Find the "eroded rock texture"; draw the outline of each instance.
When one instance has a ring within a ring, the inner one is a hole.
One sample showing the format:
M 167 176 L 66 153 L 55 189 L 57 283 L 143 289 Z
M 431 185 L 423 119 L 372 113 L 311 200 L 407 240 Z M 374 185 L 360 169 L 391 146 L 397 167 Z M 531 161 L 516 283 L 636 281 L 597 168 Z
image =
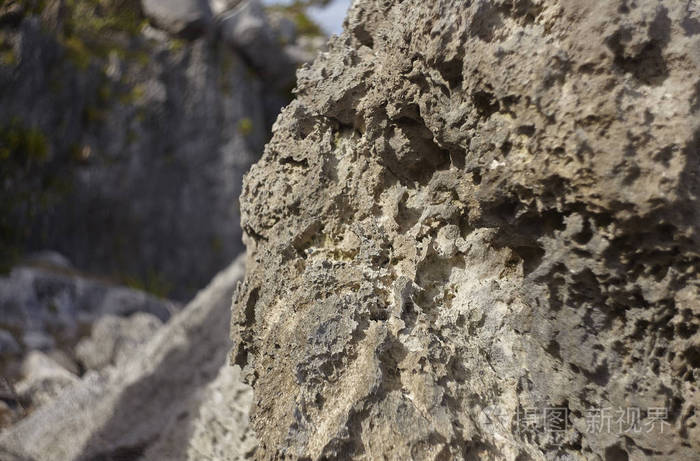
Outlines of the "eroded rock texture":
M 258 458 L 453 459 L 514 460 L 697 460 L 700 453 L 697 380 L 700 361 L 698 262 L 698 156 L 700 92 L 700 12 L 693 1 L 378 1 L 355 1 L 344 32 L 314 64 L 299 71 L 298 97 L 278 119 L 265 155 L 246 177 L 241 209 L 249 267 L 233 321 L 234 358 L 255 388 L 256 408 L 253 422 L 259 441 Z M 603 408 L 639 410 L 641 430 L 589 428 L 590 414 Z M 522 419 L 523 413 L 563 407 L 568 423 L 561 434 Z M 655 414 L 667 424 L 649 425 Z

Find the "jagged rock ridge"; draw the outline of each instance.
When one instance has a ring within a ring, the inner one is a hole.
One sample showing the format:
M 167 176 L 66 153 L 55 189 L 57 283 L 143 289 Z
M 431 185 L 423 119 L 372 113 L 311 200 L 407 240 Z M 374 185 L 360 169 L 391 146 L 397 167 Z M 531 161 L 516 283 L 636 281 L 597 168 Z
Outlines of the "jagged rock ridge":
M 700 303 L 698 234 L 700 67 L 700 13 L 694 2 L 646 1 L 365 1 L 354 2 L 343 35 L 331 42 L 329 51 L 298 73 L 297 99 L 281 113 L 263 157 L 245 178 L 241 209 L 248 258 L 246 279 L 237 296 L 233 322 L 234 359 L 255 389 L 254 425 L 259 442 L 257 459 L 488 459 L 695 460 L 699 457 L 698 392 Z M 588 425 L 592 412 L 602 408 L 638 410 L 642 430 L 598 430 Z M 524 423 L 521 414 L 548 408 L 563 409 L 567 424 L 559 432 Z

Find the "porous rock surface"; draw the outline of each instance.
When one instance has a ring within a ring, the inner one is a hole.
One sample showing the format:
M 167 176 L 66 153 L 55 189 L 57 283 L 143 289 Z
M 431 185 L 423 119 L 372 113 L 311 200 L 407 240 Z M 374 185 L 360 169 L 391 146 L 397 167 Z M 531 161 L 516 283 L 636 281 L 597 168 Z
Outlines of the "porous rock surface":
M 315 62 L 298 73 L 297 99 L 280 115 L 264 155 L 245 178 L 241 209 L 248 255 L 246 279 L 237 296 L 233 322 L 234 358 L 255 390 L 255 410 L 252 420 L 259 442 L 257 459 L 293 459 L 696 460 L 700 454 L 698 371 L 700 356 L 698 262 L 698 158 L 700 91 L 700 14 L 696 3 L 654 0 L 568 1 L 395 1 L 363 0 L 354 2 L 343 32 Z M 589 416 L 600 409 L 639 409 L 641 430 L 589 428 Z M 521 415 L 556 407 L 567 412 L 566 426 L 559 432 L 523 420 Z

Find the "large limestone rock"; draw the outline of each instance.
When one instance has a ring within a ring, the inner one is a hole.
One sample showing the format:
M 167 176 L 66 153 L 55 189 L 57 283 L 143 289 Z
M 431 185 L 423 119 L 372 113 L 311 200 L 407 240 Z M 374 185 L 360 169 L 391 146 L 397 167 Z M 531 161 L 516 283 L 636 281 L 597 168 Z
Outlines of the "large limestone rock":
M 7 452 L 38 461 L 94 460 L 98 459 L 161 460 L 244 459 L 254 450 L 256 442 L 247 423 L 252 397 L 251 389 L 240 382 L 238 369 L 230 367 L 227 359 L 230 346 L 228 335 L 231 297 L 244 272 L 243 260 L 239 258 L 219 275 L 189 304 L 129 357 L 118 361 L 99 372 L 89 372 L 76 384 L 66 387 L 55 399 L 40 407 L 19 423 L 0 434 L 0 456 Z M 226 458 L 214 456 L 225 449 L 228 454 Z
M 299 72 L 298 98 L 282 112 L 263 157 L 245 179 L 241 210 L 249 264 L 233 321 L 234 357 L 255 390 L 254 426 L 259 440 L 258 459 L 669 460 L 697 460 L 700 455 L 698 372 L 700 365 L 699 207 L 700 73 L 700 12 L 694 2 L 651 1 L 395 1 L 354 1 L 344 32 L 315 63 Z

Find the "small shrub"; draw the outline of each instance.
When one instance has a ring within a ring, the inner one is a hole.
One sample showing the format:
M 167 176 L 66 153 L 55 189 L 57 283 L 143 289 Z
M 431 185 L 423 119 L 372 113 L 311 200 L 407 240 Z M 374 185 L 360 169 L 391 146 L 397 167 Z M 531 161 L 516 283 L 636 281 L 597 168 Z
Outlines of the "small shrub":
M 319 36 L 323 35 L 321 28 L 307 15 L 307 8 L 316 5 L 322 6 L 328 2 L 321 1 L 309 1 L 297 0 L 287 5 L 275 5 L 268 8 L 274 11 L 279 11 L 283 13 L 293 20 L 297 28 L 297 32 L 301 35 L 314 36 Z
M 0 130 L 0 159 L 5 160 L 14 159 L 18 164 L 37 163 L 41 164 L 46 161 L 48 156 L 48 144 L 46 138 L 41 131 L 35 128 L 27 128 L 17 119 L 13 119 L 8 125 Z
M 253 124 L 251 119 L 246 117 L 246 118 L 241 119 L 238 124 L 238 131 L 244 136 L 246 136 L 252 133 L 253 129 Z

